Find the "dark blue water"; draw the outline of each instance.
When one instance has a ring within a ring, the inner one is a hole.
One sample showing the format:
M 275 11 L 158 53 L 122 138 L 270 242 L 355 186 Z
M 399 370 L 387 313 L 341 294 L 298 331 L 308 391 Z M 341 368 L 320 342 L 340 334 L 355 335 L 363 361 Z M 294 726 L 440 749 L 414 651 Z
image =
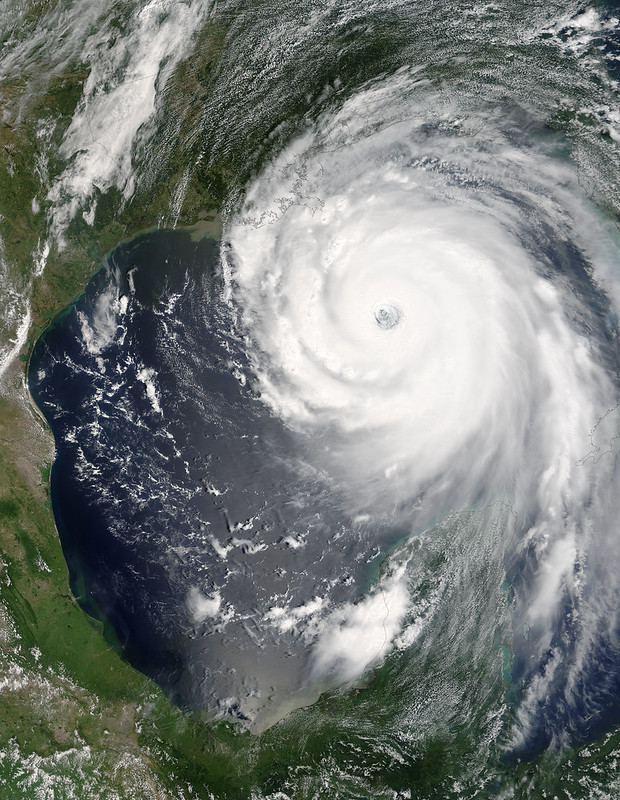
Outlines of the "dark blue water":
M 143 365 L 159 365 L 158 349 L 167 345 L 155 323 L 154 310 L 188 280 L 204 284 L 204 357 L 212 355 L 211 364 L 217 361 L 210 316 L 209 287 L 217 260 L 217 246 L 209 240 L 194 244 L 188 235 L 157 232 L 116 249 L 79 299 L 57 318 L 35 347 L 28 376 L 32 394 L 52 427 L 57 447 L 51 479 L 53 509 L 70 573 L 71 586 L 81 605 L 92 615 L 106 622 L 131 662 L 165 684 L 175 684 L 181 668 L 173 634 L 183 590 L 171 577 L 166 558 L 178 535 L 176 512 L 181 496 L 190 493 L 185 521 L 205 503 L 186 474 L 185 459 L 179 457 L 163 416 L 154 411 L 143 382 L 136 377 Z M 115 297 L 131 298 L 127 313 L 119 317 L 109 344 L 94 354 L 85 347 L 81 321 L 92 321 L 100 309 L 97 305 L 107 290 Z M 228 396 L 232 419 L 234 412 L 235 381 L 212 369 L 206 377 L 213 390 Z M 206 441 L 217 433 L 207 423 L 199 433 L 193 430 L 192 467 L 207 457 Z M 166 398 L 173 394 L 178 382 L 172 372 L 164 367 L 157 373 L 158 389 Z M 190 420 L 174 419 L 175 429 Z M 166 488 L 156 481 L 166 475 Z M 203 372 L 208 372 L 210 366 L 206 357 Z
M 261 620 L 276 597 L 288 597 L 295 606 L 327 593 L 334 602 L 358 598 L 367 568 L 364 553 L 376 547 L 369 530 L 346 519 L 324 478 L 300 467 L 293 438 L 259 400 L 242 348 L 231 332 L 230 317 L 223 301 L 217 242 L 193 242 L 187 233 L 158 231 L 121 246 L 111 254 L 77 301 L 57 318 L 35 346 L 28 379 L 33 396 L 52 427 L 57 445 L 51 480 L 53 508 L 70 573 L 71 586 L 84 610 L 106 623 L 110 636 L 130 662 L 161 684 L 176 702 L 186 707 L 239 716 L 240 681 L 258 693 L 263 680 L 282 684 L 285 692 L 298 690 L 308 656 L 301 637 L 262 629 Z M 195 598 L 220 598 L 219 614 L 196 613 Z M 261 650 L 260 666 L 256 666 L 256 646 Z

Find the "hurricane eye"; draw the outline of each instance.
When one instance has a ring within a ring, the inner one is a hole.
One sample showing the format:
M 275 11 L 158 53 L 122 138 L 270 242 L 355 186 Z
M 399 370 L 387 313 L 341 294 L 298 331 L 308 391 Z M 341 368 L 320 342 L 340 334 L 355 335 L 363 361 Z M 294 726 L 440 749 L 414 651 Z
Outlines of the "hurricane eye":
M 382 330 L 390 330 L 394 328 L 400 323 L 402 316 L 402 311 L 395 305 L 388 303 L 384 303 L 377 305 L 374 309 L 374 317 L 377 324 Z

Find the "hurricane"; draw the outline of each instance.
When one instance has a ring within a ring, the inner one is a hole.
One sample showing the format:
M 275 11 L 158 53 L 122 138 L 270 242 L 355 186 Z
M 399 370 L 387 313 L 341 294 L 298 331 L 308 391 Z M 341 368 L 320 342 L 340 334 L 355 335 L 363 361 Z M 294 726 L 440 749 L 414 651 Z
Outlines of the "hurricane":
M 239 334 L 245 337 L 260 399 L 293 432 L 304 457 L 342 491 L 348 513 L 371 519 L 379 530 L 404 529 L 413 537 L 449 514 L 501 504 L 514 518 L 514 527 L 507 524 L 500 550 L 514 587 L 513 641 L 524 687 L 515 738 L 527 742 L 529 728 L 541 725 L 539 704 L 555 703 L 542 723 L 547 736 L 563 738 L 576 725 L 574 717 L 600 713 L 606 693 L 587 678 L 602 650 L 614 646 L 617 621 L 609 589 L 598 587 L 599 573 L 619 556 L 613 529 L 618 510 L 614 487 L 617 477 L 609 446 L 616 434 L 618 397 L 613 307 L 618 288 L 614 233 L 582 192 L 557 140 L 511 109 L 459 108 L 421 88 L 415 74 L 405 73 L 365 88 L 335 113 L 326 115 L 281 153 L 251 185 L 227 229 L 223 249 L 228 296 Z
M 56 439 L 50 497 L 74 596 L 116 649 L 209 736 L 209 764 L 220 764 L 203 782 L 210 797 L 266 798 L 595 798 L 616 790 L 620 695 L 620 503 L 617 449 L 620 419 L 620 192 L 617 16 L 605 6 L 461 3 L 458 8 L 402 2 L 263 3 L 256 14 L 232 0 L 223 3 L 149 4 L 128 11 L 124 36 L 81 27 L 74 46 L 88 66 L 74 110 L 58 130 L 40 125 L 37 139 L 51 151 L 45 199 L 46 236 L 37 246 L 36 276 L 24 285 L 22 328 L 31 324 L 28 295 L 61 261 L 81 258 L 96 237 L 116 243 L 70 304 L 44 329 L 28 356 L 28 388 Z M 228 759 L 244 777 L 228 785 Z M 10 352 L 20 345 L 16 314 Z

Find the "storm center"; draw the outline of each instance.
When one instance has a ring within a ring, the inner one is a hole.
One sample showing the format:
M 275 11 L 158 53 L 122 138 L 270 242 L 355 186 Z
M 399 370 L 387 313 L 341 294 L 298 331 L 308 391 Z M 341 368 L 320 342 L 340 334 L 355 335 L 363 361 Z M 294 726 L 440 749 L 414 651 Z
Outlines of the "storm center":
M 384 330 L 389 330 L 397 326 L 401 319 L 402 313 L 399 308 L 389 303 L 383 303 L 378 305 L 374 309 L 374 317 L 377 324 Z

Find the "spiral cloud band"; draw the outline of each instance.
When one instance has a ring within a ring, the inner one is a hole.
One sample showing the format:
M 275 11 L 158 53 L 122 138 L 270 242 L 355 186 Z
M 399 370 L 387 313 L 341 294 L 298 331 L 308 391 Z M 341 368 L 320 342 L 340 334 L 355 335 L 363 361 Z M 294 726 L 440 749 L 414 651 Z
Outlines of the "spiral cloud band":
M 245 339 L 261 401 L 296 434 L 301 458 L 321 471 L 343 495 L 346 513 L 376 523 L 377 532 L 392 524 L 412 537 L 452 512 L 503 502 L 516 517 L 516 538 L 506 530 L 503 553 L 514 588 L 514 649 L 534 656 L 521 674 L 526 692 L 520 722 L 521 730 L 560 672 L 550 667 L 562 615 L 571 607 L 573 639 L 559 690 L 568 696 L 590 648 L 603 600 L 588 575 L 597 570 L 604 540 L 607 558 L 617 558 L 611 528 L 615 511 L 613 459 L 595 457 L 594 439 L 606 449 L 615 435 L 617 390 L 614 380 L 614 245 L 607 228 L 580 191 L 571 165 L 549 133 L 513 120 L 516 110 L 507 109 L 488 115 L 455 107 L 416 83 L 405 73 L 363 91 L 334 113 L 326 115 L 284 150 L 249 187 L 241 208 L 228 225 L 223 248 L 227 293 L 237 330 Z M 315 667 L 327 662 L 325 637 L 316 644 Z M 396 543 L 377 535 L 378 546 L 385 551 Z

